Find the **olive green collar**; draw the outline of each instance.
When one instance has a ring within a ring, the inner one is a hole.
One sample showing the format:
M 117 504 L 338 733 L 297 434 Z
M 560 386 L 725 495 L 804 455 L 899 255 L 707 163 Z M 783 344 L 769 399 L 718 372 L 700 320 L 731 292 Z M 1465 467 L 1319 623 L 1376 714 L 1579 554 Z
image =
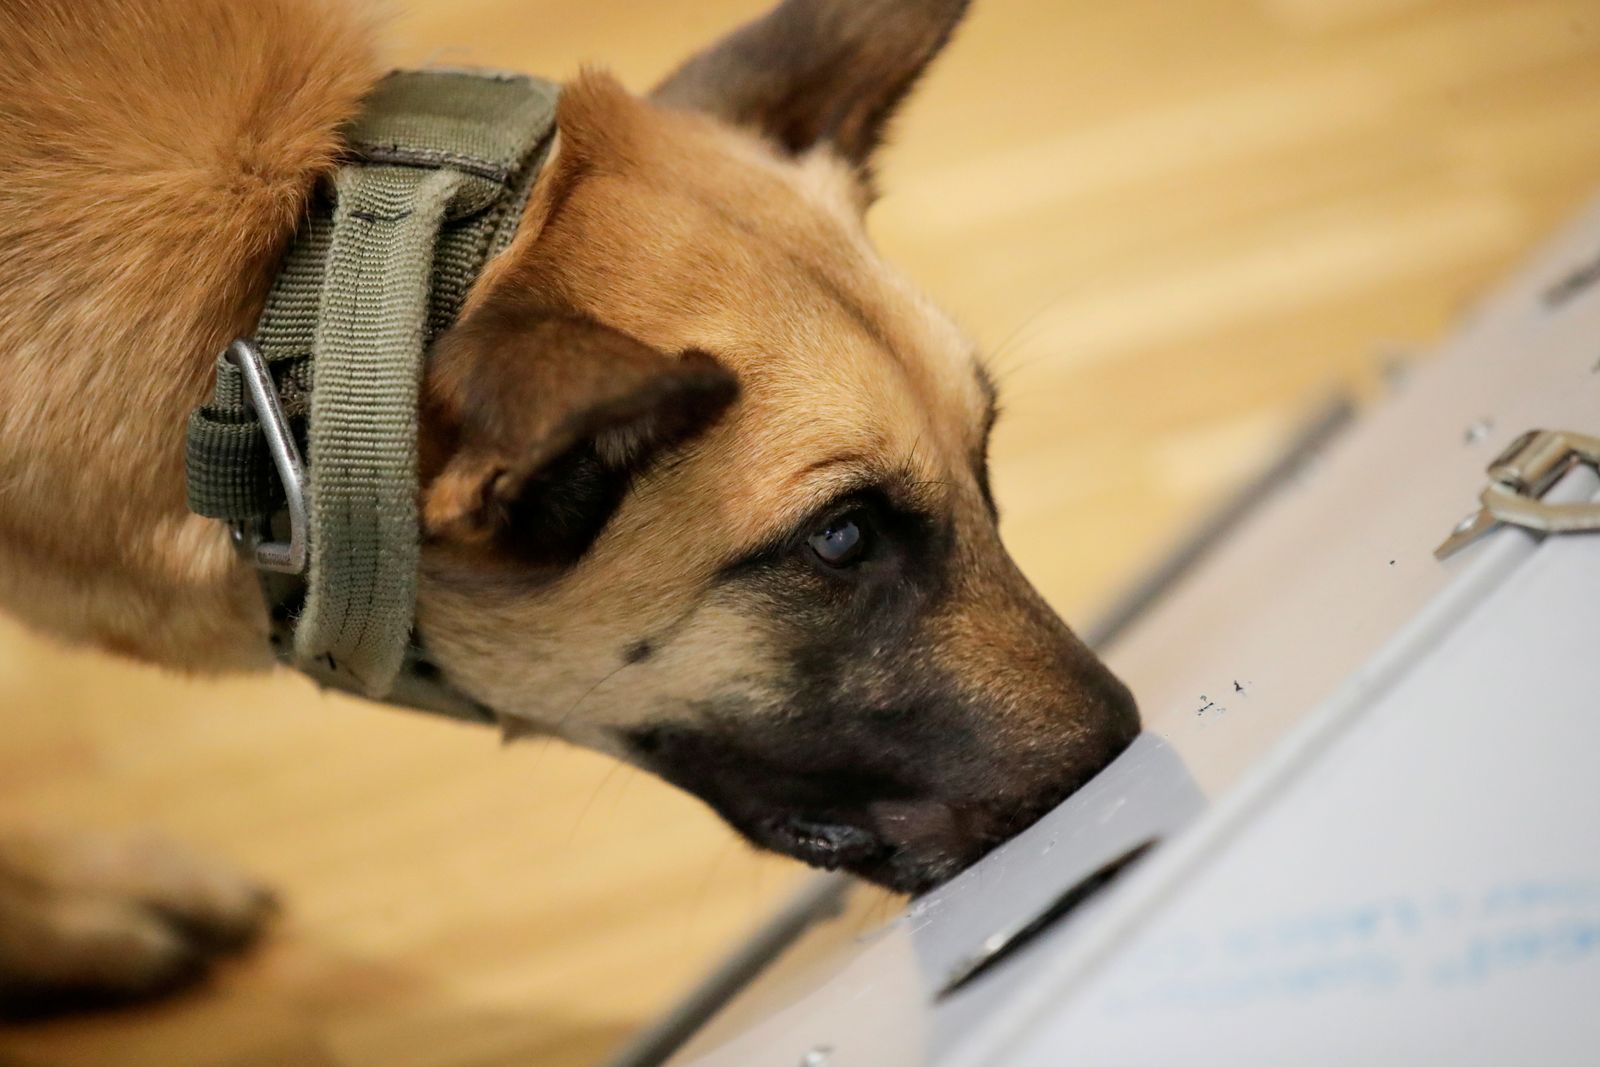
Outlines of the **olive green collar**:
M 228 523 L 240 550 L 260 569 L 276 657 L 326 687 L 473 721 L 493 722 L 493 713 L 456 690 L 426 656 L 414 631 L 420 539 L 417 460 L 418 399 L 426 348 L 455 318 L 484 264 L 509 244 L 552 140 L 558 86 L 535 78 L 464 71 L 393 72 L 376 86 L 347 132 L 348 155 L 327 187 L 319 190 L 283 261 L 252 339 L 236 340 L 219 359 L 213 396 L 190 417 L 186 444 L 190 510 Z

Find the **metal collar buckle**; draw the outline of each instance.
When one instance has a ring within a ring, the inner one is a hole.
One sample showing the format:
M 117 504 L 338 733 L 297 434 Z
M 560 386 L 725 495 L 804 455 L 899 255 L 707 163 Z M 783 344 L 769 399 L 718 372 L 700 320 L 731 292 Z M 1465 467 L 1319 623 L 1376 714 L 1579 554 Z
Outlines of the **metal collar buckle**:
M 1442 560 L 1503 523 L 1543 533 L 1558 533 L 1600 530 L 1600 502 L 1550 504 L 1540 499 L 1564 474 L 1581 463 L 1600 468 L 1600 438 L 1567 431 L 1532 430 L 1522 435 L 1487 467 L 1490 483 L 1480 495 L 1481 508 L 1461 521 L 1433 553 Z
M 289 523 L 289 541 L 266 540 L 266 534 L 253 523 L 232 524 L 231 529 L 234 545 L 260 569 L 299 575 L 306 570 L 308 557 L 308 522 L 305 495 L 304 465 L 266 362 L 254 344 L 242 338 L 232 341 L 222 357 L 238 369 L 244 385 L 246 405 L 253 410 L 260 425 L 286 498 Z

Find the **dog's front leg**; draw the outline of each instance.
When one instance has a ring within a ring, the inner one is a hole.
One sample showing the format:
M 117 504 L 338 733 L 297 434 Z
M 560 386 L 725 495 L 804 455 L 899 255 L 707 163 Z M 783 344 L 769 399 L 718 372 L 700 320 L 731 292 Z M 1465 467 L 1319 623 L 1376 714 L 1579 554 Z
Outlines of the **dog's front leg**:
M 204 974 L 212 960 L 252 941 L 275 910 L 271 893 L 225 866 L 156 837 L 23 832 L 0 832 L 0 1017 L 18 1018 L 136 999 L 171 990 Z

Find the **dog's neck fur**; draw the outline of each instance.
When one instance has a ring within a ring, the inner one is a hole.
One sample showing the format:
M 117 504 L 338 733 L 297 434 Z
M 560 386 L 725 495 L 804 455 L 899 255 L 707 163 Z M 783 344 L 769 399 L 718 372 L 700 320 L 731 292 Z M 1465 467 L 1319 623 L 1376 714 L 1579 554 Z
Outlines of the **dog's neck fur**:
M 454 691 L 416 639 L 418 388 L 430 340 L 453 327 L 483 265 L 510 243 L 553 139 L 557 85 L 536 78 L 462 70 L 394 71 L 375 88 L 350 132 L 348 157 L 331 187 L 320 190 L 284 259 L 253 338 L 234 342 L 218 366 L 215 394 L 188 418 L 187 469 L 190 508 L 232 526 L 247 557 L 261 568 L 277 658 L 325 686 L 392 703 L 481 722 L 494 715 Z M 293 432 L 277 436 L 296 423 L 304 428 L 297 451 Z M 240 447 L 252 441 L 268 441 L 268 449 Z
M 184 504 L 184 414 L 205 399 L 216 353 L 254 324 L 278 260 L 317 182 L 329 174 L 342 148 L 338 132 L 382 73 L 371 20 L 351 9 L 309 0 L 272 0 L 243 9 L 226 4 L 140 3 L 124 0 L 42 17 L 27 4 L 8 6 L 0 21 L 8 56 L 33 60 L 0 64 L 7 135 L 0 142 L 0 338 L 0 604 L 37 627 L 61 637 L 186 670 L 208 671 L 267 665 L 266 619 L 252 574 L 239 563 L 220 524 L 191 515 Z

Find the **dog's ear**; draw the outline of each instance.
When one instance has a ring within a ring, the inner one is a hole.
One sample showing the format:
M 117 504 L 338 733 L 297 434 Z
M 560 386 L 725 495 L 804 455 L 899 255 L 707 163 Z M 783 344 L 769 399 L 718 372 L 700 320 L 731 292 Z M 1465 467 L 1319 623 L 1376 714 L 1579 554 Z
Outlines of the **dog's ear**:
M 594 321 L 568 313 L 501 306 L 491 301 L 473 309 L 434 345 L 424 385 L 422 412 L 423 533 L 430 540 L 507 549 L 524 561 L 542 564 L 572 563 L 586 551 L 619 505 L 631 479 L 661 453 L 710 425 L 738 393 L 735 377 L 707 355 L 692 351 L 670 357 Z
M 704 111 L 736 124 L 756 128 L 791 152 L 800 153 L 825 142 L 851 163 L 863 168 L 882 137 L 887 119 L 949 37 L 968 6 L 968 0 L 785 0 L 777 8 L 689 60 L 652 92 L 655 102 Z

